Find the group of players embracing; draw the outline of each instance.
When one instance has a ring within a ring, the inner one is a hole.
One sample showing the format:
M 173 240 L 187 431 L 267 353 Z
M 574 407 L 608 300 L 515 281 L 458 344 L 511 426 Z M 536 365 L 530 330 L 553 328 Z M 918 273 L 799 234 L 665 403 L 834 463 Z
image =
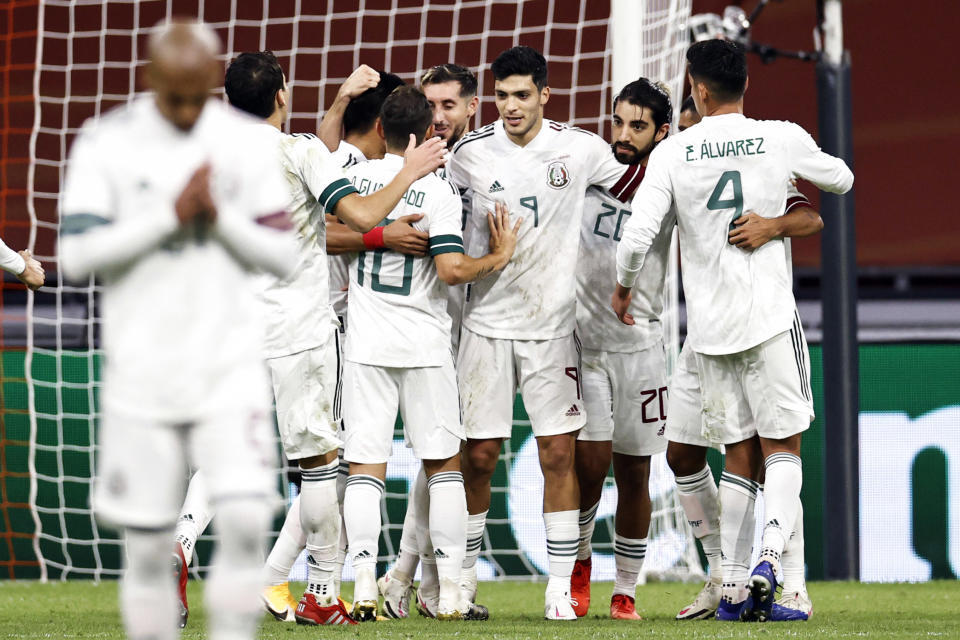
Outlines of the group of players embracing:
M 421 614 L 441 620 L 483 620 L 490 615 L 477 599 L 477 572 L 493 476 L 504 438 L 510 438 L 515 394 L 520 391 L 538 445 L 549 570 L 544 607 L 547 620 L 574 620 L 589 610 L 591 539 L 603 483 L 612 460 L 618 490 L 612 618 L 638 620 L 634 594 L 648 544 L 650 456 L 666 450 L 681 504 L 710 564 L 710 580 L 677 619 L 803 620 L 812 613 L 803 578 L 800 437 L 812 418 L 808 355 L 791 290 L 787 237 L 815 234 L 823 223 L 792 183 L 798 176 L 832 192 L 850 189 L 853 174 L 793 123 L 749 120 L 742 115 L 747 63 L 739 46 L 718 40 L 694 44 L 687 54 L 692 103 L 684 103 L 678 133 L 671 132 L 672 99 L 659 83 L 640 77 L 615 97 L 611 140 L 543 117 L 550 93 L 544 56 L 529 47 L 508 48 L 492 63 L 498 121 L 467 133 L 478 106 L 476 76 L 464 66 L 445 64 L 426 70 L 417 88 L 363 65 L 345 81 L 316 134 L 282 134 L 291 107 L 286 78 L 270 52 L 243 53 L 229 64 L 224 82 L 227 100 L 250 118 L 208 99 L 217 49 L 204 25 L 177 22 L 153 35 L 147 78 L 154 93 L 86 128 L 74 145 L 63 203 L 62 265 L 72 278 L 96 272 L 104 283 L 104 414 L 95 506 L 101 516 L 123 527 L 129 553 L 121 600 L 130 637 L 170 638 L 177 605 L 174 582 L 150 572 L 167 557 L 174 520 L 181 623 L 186 624 L 186 574 L 196 539 L 216 512 L 220 543 L 206 590 L 212 637 L 252 637 L 259 599 L 276 618 L 308 625 L 408 617 L 413 599 Z M 376 573 L 383 492 L 397 414 L 422 469 L 411 490 L 397 562 L 377 581 Z M 266 589 L 255 542 L 270 523 L 274 479 L 261 344 L 265 349 L 284 454 L 300 466 L 301 488 L 266 563 Z M 688 313 L 688 338 L 668 386 L 660 321 L 670 240 L 678 226 Z M 764 482 L 765 522 L 760 562 L 750 572 L 755 499 Z M 287 588 L 290 568 L 305 547 L 309 582 L 298 603 Z M 339 598 L 340 574 L 348 556 L 356 573 L 352 607 Z M 723 445 L 727 455 L 719 489 L 706 462 L 706 449 Z M 182 510 L 178 502 L 187 463 L 196 468 Z M 190 315 L 167 303 L 175 296 L 189 301 Z M 136 608 L 151 599 L 149 616 Z M 421 563 L 420 588 L 411 586 Z

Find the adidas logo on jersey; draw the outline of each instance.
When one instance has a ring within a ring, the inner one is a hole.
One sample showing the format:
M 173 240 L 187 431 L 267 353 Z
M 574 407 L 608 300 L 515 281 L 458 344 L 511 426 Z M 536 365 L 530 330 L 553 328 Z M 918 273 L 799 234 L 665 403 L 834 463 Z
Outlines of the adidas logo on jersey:
M 488 191 L 490 193 L 501 192 L 505 190 L 499 182 L 500 181 L 495 181 L 490 187 Z
M 577 405 L 573 404 L 569 410 L 564 414 L 568 417 L 579 416 L 581 413 Z

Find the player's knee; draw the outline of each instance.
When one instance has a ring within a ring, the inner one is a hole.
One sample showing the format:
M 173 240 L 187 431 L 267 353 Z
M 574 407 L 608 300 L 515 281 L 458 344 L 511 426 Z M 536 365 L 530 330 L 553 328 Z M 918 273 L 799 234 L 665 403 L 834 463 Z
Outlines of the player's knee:
M 575 450 L 572 439 L 564 436 L 556 436 L 539 439 L 541 469 L 545 473 L 563 475 L 574 471 Z
M 474 477 L 481 476 L 491 476 L 495 472 L 500 452 L 499 442 L 495 443 L 482 443 L 466 447 L 462 453 L 461 462 L 466 473 Z
M 626 492 L 632 492 L 638 495 L 647 492 L 650 470 L 650 456 L 629 456 L 616 454 L 614 459 L 615 481 L 619 492 L 622 496 Z
M 688 448 L 681 446 L 677 446 L 671 442 L 668 446 L 666 453 L 666 457 L 667 463 L 674 476 L 679 477 L 694 475 L 703 469 L 705 462 L 705 458 L 690 455 Z

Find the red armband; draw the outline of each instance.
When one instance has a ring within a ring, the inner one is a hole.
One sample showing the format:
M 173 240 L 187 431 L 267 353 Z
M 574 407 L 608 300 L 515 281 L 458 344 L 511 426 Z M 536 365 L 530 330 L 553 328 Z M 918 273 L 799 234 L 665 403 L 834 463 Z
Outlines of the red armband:
M 383 239 L 383 236 L 385 227 L 379 226 L 366 233 L 364 233 L 362 237 L 364 245 L 368 250 L 384 248 L 385 246 Z

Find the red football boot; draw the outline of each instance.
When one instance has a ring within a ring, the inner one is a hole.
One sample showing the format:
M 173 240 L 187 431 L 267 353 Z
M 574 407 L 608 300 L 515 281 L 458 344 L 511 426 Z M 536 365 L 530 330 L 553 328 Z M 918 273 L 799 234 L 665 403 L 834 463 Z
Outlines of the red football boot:
M 622 594 L 614 594 L 611 599 L 610 612 L 611 618 L 617 620 L 643 620 L 636 612 L 635 607 L 635 601 L 632 597 Z
M 178 625 L 181 629 L 185 628 L 188 617 L 188 607 L 186 591 L 188 576 L 188 568 L 181 545 L 175 541 L 175 548 L 173 554 L 173 560 L 174 574 L 178 582 L 179 614 L 179 618 Z
M 578 617 L 582 617 L 586 615 L 588 611 L 590 603 L 590 579 L 592 562 L 591 559 L 583 560 L 578 559 L 575 563 L 571 577 L 571 590 L 570 594 L 574 611 Z
M 358 624 L 350 615 L 344 607 L 342 602 L 338 599 L 331 605 L 321 607 L 313 594 L 304 594 L 297 607 L 295 615 L 297 624 L 310 625 L 354 625 Z

